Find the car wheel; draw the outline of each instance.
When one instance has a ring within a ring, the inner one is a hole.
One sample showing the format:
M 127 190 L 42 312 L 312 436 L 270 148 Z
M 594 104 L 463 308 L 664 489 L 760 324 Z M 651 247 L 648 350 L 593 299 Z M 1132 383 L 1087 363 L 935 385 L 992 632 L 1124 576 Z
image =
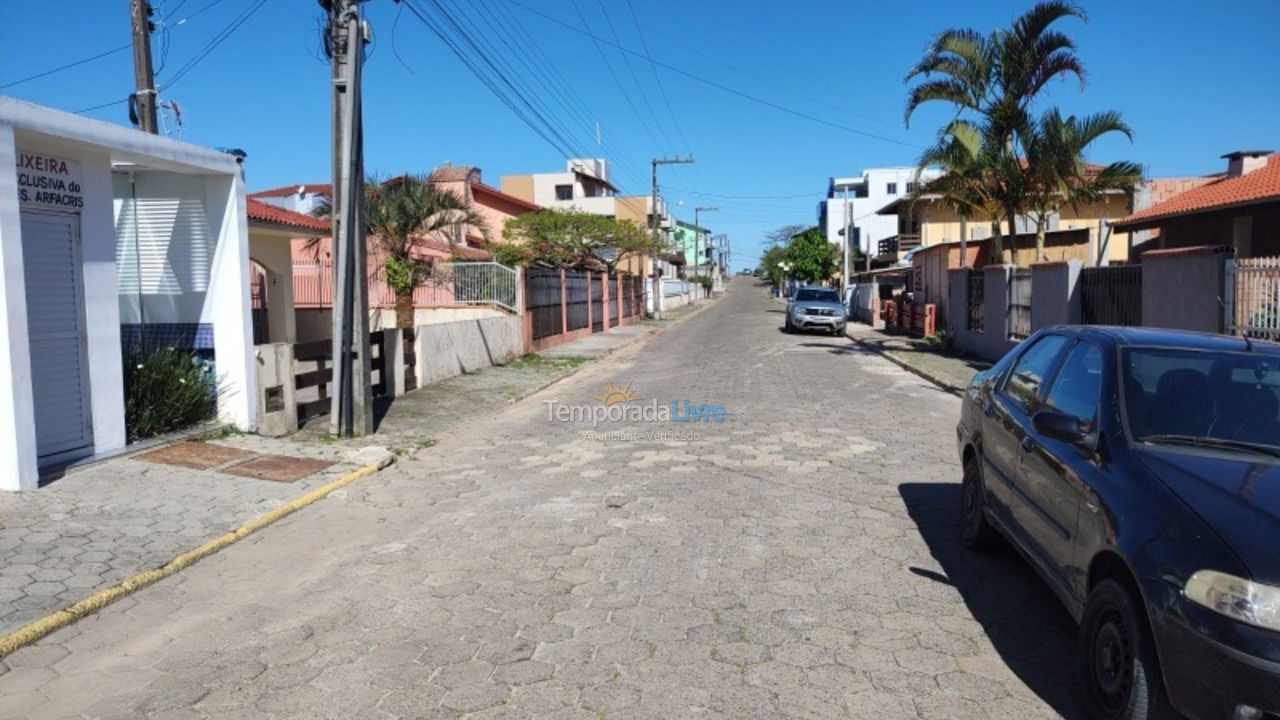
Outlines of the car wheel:
M 985 514 L 985 499 L 983 483 L 979 462 L 974 456 L 965 461 L 961 492 L 963 523 L 962 542 L 968 548 L 974 550 L 987 550 L 996 546 L 999 540 L 998 534 L 988 521 Z
M 1117 580 L 1104 580 L 1089 594 L 1080 628 L 1078 655 L 1086 717 L 1108 720 L 1170 720 L 1177 717 L 1168 702 L 1153 641 L 1140 600 Z
M 794 328 L 789 317 L 784 321 L 784 329 L 783 329 L 785 333 L 790 333 L 794 332 Z

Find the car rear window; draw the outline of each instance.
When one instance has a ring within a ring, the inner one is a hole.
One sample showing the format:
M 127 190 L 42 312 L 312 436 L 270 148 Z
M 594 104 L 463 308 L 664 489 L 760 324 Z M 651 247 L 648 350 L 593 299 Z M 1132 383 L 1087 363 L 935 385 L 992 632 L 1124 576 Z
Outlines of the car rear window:
M 797 301 L 824 302 L 840 303 L 839 294 L 833 290 L 825 290 L 803 289 L 798 291 L 796 298 Z

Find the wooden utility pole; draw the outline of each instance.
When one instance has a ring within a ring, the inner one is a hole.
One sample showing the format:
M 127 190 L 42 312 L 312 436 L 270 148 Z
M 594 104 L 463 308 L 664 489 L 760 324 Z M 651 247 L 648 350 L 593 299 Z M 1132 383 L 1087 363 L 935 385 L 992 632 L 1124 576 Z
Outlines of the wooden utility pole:
M 333 393 L 330 418 L 330 433 L 344 437 L 362 436 L 372 432 L 372 394 L 367 292 L 367 251 L 363 213 L 364 183 L 361 91 L 362 64 L 369 31 L 359 12 L 359 0 L 318 0 L 329 13 L 327 46 L 332 62 L 333 100 L 333 130 L 332 239 L 335 258 L 333 325 Z
M 659 239 L 658 192 L 659 188 L 658 183 L 657 169 L 659 165 L 672 164 L 691 164 L 695 161 L 691 153 L 687 158 L 674 157 L 652 158 L 651 163 L 652 182 L 651 189 L 651 200 L 649 218 L 654 248 L 658 246 Z M 657 255 L 655 250 L 653 279 L 654 297 L 654 316 L 661 320 L 661 305 L 662 295 L 661 278 L 657 262 Z
M 157 110 L 157 101 L 150 44 L 150 34 L 153 28 L 150 18 L 153 11 L 148 0 L 129 0 L 131 13 L 134 71 L 135 75 L 135 91 L 132 97 L 132 108 L 136 114 L 136 123 L 141 130 L 154 134 L 158 133 Z

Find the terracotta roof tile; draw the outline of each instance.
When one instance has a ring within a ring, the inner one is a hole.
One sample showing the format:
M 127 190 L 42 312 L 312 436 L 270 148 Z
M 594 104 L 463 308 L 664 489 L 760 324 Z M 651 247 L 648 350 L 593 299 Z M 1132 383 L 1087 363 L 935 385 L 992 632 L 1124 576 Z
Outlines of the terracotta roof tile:
M 250 198 L 246 198 L 246 213 L 249 220 L 283 226 L 290 228 L 307 230 L 328 235 L 331 229 L 330 223 L 322 219 L 288 210 Z
M 429 176 L 429 180 L 437 182 L 462 181 L 466 179 L 476 168 L 472 166 L 442 166 L 433 170 Z
M 1167 218 L 1210 211 L 1223 208 L 1272 200 L 1280 202 L 1280 153 L 1269 155 L 1266 165 L 1240 176 L 1218 178 L 1116 221 L 1115 226 L 1149 223 Z

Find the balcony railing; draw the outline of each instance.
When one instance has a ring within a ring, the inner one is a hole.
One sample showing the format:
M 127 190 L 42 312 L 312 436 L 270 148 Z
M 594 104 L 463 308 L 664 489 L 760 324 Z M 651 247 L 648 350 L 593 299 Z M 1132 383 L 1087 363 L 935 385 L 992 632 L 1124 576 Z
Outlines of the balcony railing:
M 921 243 L 921 236 L 918 234 L 900 234 L 879 241 L 878 248 L 878 255 L 896 255 L 920 247 Z

